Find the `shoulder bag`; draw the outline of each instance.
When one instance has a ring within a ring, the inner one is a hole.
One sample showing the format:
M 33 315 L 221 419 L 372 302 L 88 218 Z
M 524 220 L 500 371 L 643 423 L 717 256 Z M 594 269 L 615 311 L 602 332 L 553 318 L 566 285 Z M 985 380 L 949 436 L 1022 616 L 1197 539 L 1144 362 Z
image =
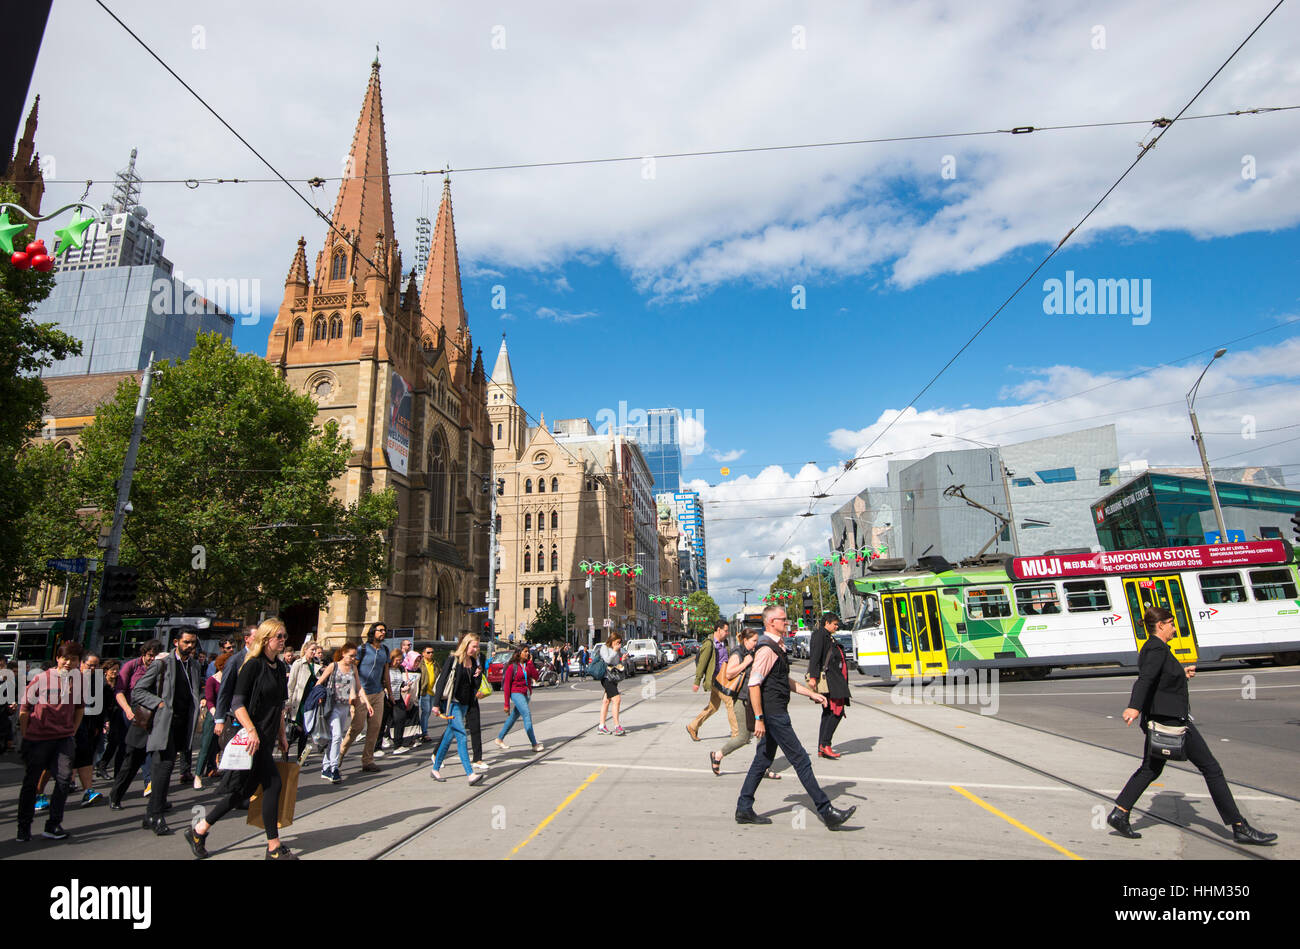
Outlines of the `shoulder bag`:
M 1182 761 L 1187 760 L 1185 744 L 1187 725 L 1174 726 L 1164 725 L 1150 719 L 1147 724 L 1147 753 L 1149 757 L 1165 760 Z

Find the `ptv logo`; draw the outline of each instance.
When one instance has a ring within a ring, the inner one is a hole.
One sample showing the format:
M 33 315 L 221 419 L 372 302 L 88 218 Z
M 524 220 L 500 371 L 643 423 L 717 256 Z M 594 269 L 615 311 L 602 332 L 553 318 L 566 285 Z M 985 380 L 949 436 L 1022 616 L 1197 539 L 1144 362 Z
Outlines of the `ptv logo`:
M 1119 614 L 1111 614 L 1110 616 L 1102 617 L 1103 626 L 1112 626 L 1117 624 L 1117 623 L 1124 618 Z
M 1198 619 L 1207 619 L 1216 615 L 1219 611 L 1213 608 L 1206 608 L 1208 609 L 1198 611 Z

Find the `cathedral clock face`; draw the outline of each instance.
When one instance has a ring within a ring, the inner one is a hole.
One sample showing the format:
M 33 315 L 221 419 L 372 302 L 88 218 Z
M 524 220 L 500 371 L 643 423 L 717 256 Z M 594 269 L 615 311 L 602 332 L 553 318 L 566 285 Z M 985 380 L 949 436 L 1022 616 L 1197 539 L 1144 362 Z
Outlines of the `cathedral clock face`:
M 549 456 L 545 453 L 538 453 L 533 460 L 534 465 L 538 467 L 545 467 L 549 461 Z

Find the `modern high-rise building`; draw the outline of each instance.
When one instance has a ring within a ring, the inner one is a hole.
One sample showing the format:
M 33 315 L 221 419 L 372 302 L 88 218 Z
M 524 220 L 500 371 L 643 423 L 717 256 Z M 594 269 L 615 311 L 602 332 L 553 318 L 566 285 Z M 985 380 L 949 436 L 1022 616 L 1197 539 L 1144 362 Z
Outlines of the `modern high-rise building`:
M 682 463 L 680 433 L 681 411 L 675 408 L 648 409 L 646 423 L 626 425 L 619 430 L 621 434 L 636 441 L 641 450 L 654 481 L 655 494 L 674 493 L 680 490 Z
M 691 552 L 690 561 L 691 577 L 697 589 L 707 592 L 708 588 L 705 524 L 702 502 L 698 493 L 693 491 L 678 491 L 670 495 L 680 529 Z
M 54 250 L 57 272 L 140 266 L 156 266 L 169 275 L 173 272 L 173 264 L 163 256 L 164 241 L 147 218 L 148 212 L 139 202 L 142 179 L 135 172 L 137 150 L 132 148 L 128 167 L 118 172 L 111 202 L 102 205 L 100 217 L 85 231 L 81 248 L 56 246 Z

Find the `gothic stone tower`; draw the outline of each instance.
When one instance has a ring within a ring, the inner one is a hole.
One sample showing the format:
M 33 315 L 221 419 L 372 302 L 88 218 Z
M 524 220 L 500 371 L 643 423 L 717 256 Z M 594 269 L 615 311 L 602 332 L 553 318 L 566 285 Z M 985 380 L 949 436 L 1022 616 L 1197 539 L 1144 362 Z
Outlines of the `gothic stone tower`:
M 373 62 L 347 165 L 312 279 L 308 277 L 306 239 L 300 239 L 285 284 L 285 293 L 268 341 L 267 357 L 292 387 L 315 398 L 319 424 L 334 418 L 355 449 L 335 490 L 346 504 L 367 492 L 394 488 L 400 513 L 389 535 L 391 578 L 383 588 L 334 592 L 317 610 L 317 636 L 330 644 L 361 637 L 370 622 L 383 621 L 392 630 L 408 627 L 416 638 L 451 639 L 471 627 L 467 606 L 482 604 L 487 584 L 487 535 L 476 523 L 486 523 L 489 500 L 483 484 L 491 469 L 491 436 L 487 421 L 486 378 L 480 356 L 471 362 L 471 342 L 461 296 L 449 186 L 445 185 L 432 260 L 421 292 L 412 273 L 403 288 L 401 257 L 395 240 L 378 61 Z M 421 299 L 439 302 L 437 313 L 425 315 Z M 281 604 L 282 611 L 311 609 L 310 605 Z

